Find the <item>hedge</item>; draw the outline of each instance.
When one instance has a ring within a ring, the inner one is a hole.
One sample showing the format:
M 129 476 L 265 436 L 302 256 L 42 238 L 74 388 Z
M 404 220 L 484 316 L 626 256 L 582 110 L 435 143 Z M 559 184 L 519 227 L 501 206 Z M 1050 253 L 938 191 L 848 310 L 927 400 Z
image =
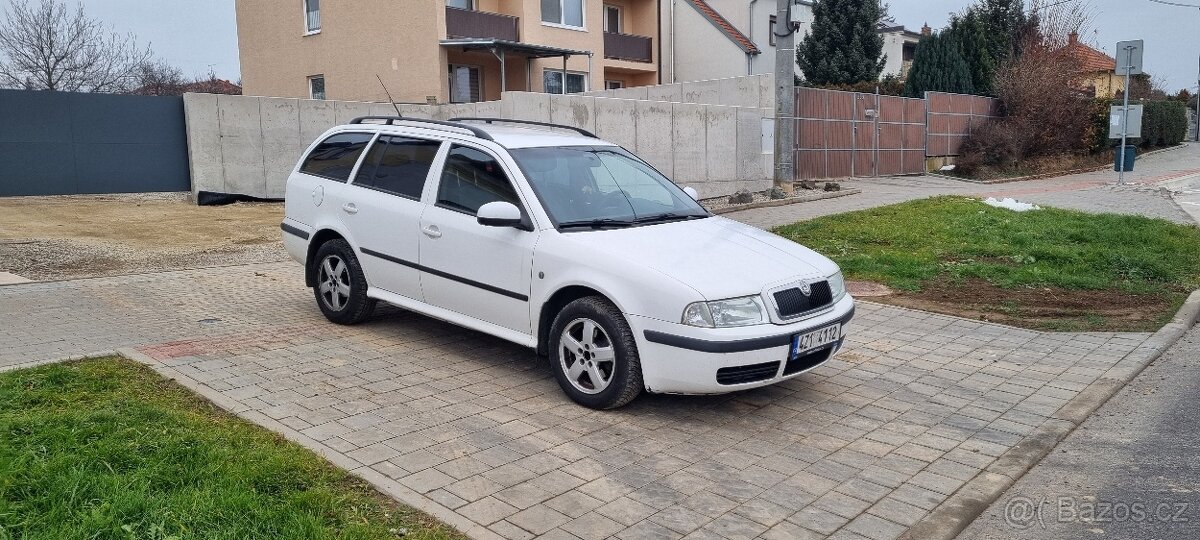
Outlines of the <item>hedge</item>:
M 1186 105 L 1178 101 L 1143 101 L 1142 137 L 1130 139 L 1129 144 L 1145 147 L 1161 147 L 1172 146 L 1182 143 L 1186 138 L 1188 131 L 1188 118 Z M 1093 145 L 1098 151 L 1119 144 L 1108 138 L 1109 106 L 1122 104 L 1118 102 L 1106 100 L 1096 100 L 1093 108 L 1094 122 L 1093 127 L 1094 131 L 1091 135 Z

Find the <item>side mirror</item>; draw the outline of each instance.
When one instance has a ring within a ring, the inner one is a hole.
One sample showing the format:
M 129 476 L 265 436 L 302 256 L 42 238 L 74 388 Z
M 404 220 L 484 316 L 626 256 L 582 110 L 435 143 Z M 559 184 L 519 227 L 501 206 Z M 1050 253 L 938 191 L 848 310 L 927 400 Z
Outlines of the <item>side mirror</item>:
M 478 209 L 477 216 L 478 223 L 485 226 L 498 227 L 516 227 L 520 225 L 522 220 L 520 211 L 514 204 L 503 201 L 496 201 L 485 204 Z
M 694 188 L 689 186 L 682 189 L 687 194 L 694 200 L 699 200 L 699 192 Z

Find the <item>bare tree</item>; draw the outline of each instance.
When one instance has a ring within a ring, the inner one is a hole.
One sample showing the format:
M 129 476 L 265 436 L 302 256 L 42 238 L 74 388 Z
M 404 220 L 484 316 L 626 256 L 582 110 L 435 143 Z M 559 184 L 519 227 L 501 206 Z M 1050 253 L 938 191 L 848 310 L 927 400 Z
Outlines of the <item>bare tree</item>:
M 165 96 L 173 96 L 182 95 L 187 89 L 188 83 L 180 69 L 161 61 L 147 61 L 140 64 L 137 68 L 135 87 L 129 93 L 140 95 Z
M 151 59 L 150 48 L 139 48 L 132 34 L 122 35 L 112 31 L 97 20 L 87 17 L 81 4 L 72 14 L 61 0 L 42 0 L 35 6 L 25 0 L 14 0 L 10 9 L 6 11 L 6 21 L 0 25 L 0 85 L 35 90 L 90 92 L 126 92 L 137 82 L 138 66 Z

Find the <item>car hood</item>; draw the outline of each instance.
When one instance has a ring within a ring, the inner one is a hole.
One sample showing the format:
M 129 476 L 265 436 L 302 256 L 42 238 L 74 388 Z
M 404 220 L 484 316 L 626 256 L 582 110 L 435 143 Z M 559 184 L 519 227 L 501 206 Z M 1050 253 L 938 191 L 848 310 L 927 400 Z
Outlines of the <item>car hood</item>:
M 824 277 L 837 271 L 837 265 L 827 258 L 799 244 L 754 227 L 721 217 L 711 217 L 705 219 L 675 222 L 611 230 L 567 232 L 563 234 L 573 241 L 583 243 L 588 251 L 611 258 L 652 268 L 693 288 L 709 300 L 756 294 L 767 288 L 801 278 Z

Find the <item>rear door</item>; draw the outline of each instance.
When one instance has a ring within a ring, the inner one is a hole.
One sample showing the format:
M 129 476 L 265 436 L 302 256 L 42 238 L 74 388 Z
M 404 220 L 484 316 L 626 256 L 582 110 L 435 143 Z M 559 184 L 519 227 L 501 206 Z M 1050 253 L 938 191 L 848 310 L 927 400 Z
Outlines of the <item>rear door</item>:
M 479 147 L 454 143 L 446 149 L 433 206 L 427 208 L 421 220 L 420 255 L 422 288 L 427 303 L 525 334 L 531 333 L 529 302 L 533 251 L 539 235 L 533 228 L 493 227 L 480 225 L 476 218 L 477 209 L 488 202 L 505 201 L 516 204 L 527 217 L 526 206 L 512 183 L 510 171 L 491 152 Z
M 422 300 L 419 269 L 419 222 L 426 206 L 421 200 L 433 165 L 443 144 L 439 141 L 400 136 L 381 135 L 373 144 L 359 167 L 349 190 L 347 201 L 355 210 L 344 218 L 357 242 L 361 255 L 359 259 L 371 286 L 413 299 Z

